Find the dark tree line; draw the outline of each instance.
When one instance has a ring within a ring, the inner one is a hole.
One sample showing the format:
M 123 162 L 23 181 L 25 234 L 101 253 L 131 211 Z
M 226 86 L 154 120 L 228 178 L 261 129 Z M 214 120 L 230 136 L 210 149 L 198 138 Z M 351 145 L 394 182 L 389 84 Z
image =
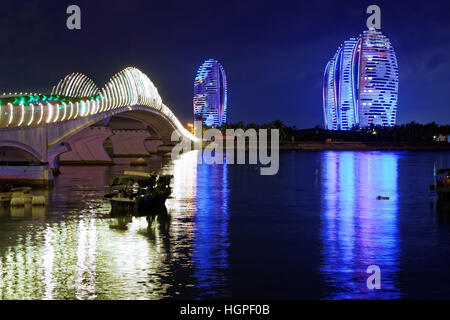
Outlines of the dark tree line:
M 423 124 L 412 122 L 406 124 L 398 125 L 392 127 L 372 126 L 368 128 L 361 129 L 356 127 L 348 131 L 340 131 L 342 130 L 332 131 L 323 129 L 319 126 L 308 129 L 298 129 L 294 126 L 287 126 L 280 120 L 275 121 L 266 123 L 261 125 L 254 123 L 245 124 L 241 121 L 237 123 L 229 123 L 225 124 L 220 128 L 225 136 L 225 129 L 241 129 L 246 130 L 252 128 L 256 130 L 265 129 L 279 129 L 280 141 L 325 141 L 329 139 L 333 141 L 375 141 L 398 142 L 429 142 L 434 140 L 438 135 L 450 136 L 450 125 L 440 126 L 435 123 Z

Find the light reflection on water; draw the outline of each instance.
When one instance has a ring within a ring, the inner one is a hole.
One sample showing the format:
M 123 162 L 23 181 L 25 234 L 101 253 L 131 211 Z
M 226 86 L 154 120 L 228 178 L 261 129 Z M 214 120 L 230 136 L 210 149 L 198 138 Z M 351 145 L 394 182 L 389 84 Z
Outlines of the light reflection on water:
M 432 181 L 433 165 L 446 168 L 450 162 L 450 153 L 370 152 L 288 152 L 280 154 L 280 171 L 278 176 L 260 176 L 256 165 L 196 165 L 197 152 L 187 153 L 174 162 L 153 155 L 148 161 L 149 166 L 130 170 L 160 171 L 174 175 L 172 198 L 166 201 L 169 216 L 110 218 L 110 203 L 102 199 L 109 178 L 129 170 L 130 159 L 121 158 L 116 166 L 80 167 L 63 167 L 52 191 L 38 191 L 48 199 L 48 208 L 0 208 L 0 299 L 73 299 L 250 298 L 379 299 L 402 298 L 449 298 L 448 287 L 450 255 L 450 205 L 436 201 L 436 195 L 427 190 Z M 381 291 L 366 289 L 367 267 L 374 264 L 381 267 Z M 388 196 L 390 200 L 376 200 L 377 195 Z
M 326 152 L 323 158 L 322 171 L 322 181 L 323 189 L 321 238 L 322 242 L 322 260 L 321 271 L 327 284 L 331 288 L 325 298 L 330 299 L 390 299 L 400 297 L 397 275 L 399 264 L 400 245 L 398 231 L 398 165 L 399 155 L 395 153 Z M 377 265 L 381 268 L 382 280 L 381 284 L 382 290 L 369 290 L 363 285 L 368 277 L 366 270 L 369 265 Z M 388 196 L 391 200 L 377 200 L 376 195 Z
M 108 216 L 110 206 L 108 202 L 101 199 L 109 177 L 121 173 L 125 166 L 103 167 L 63 167 L 62 179 L 58 179 L 53 190 L 47 196 L 50 202 L 47 209 L 30 207 L 14 209 L 2 208 L 1 212 L 4 219 L 0 223 L 0 299 L 158 299 L 166 297 L 209 297 L 226 294 L 223 271 L 226 265 L 227 255 L 227 193 L 221 191 L 226 189 L 227 174 L 226 166 L 197 166 L 195 151 L 163 166 L 161 172 L 174 174 L 172 198 L 166 201 L 169 216 L 112 218 Z M 206 170 L 216 178 L 220 178 L 223 184 L 205 186 L 209 179 L 197 176 L 197 170 Z M 209 192 L 200 198 L 196 195 Z
M 227 165 L 219 166 L 212 166 L 205 164 L 198 166 L 199 173 L 198 177 L 206 177 L 198 185 L 198 189 L 199 193 L 196 198 L 196 202 L 197 208 L 194 220 L 196 231 L 193 244 L 194 248 L 193 257 L 194 267 L 194 277 L 197 281 L 199 287 L 209 292 L 211 288 L 220 288 L 220 295 L 226 295 L 226 280 L 224 274 L 228 266 L 227 259 L 227 251 L 229 243 L 228 226 L 228 176 Z M 213 185 L 221 185 L 220 189 L 214 188 Z M 213 243 L 209 240 L 213 238 L 217 239 Z

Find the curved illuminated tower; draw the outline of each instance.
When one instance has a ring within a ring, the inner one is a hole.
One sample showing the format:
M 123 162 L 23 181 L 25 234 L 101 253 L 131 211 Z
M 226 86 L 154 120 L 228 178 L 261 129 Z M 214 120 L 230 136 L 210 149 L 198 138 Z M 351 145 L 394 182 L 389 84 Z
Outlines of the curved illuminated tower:
M 200 67 L 195 78 L 193 103 L 194 107 L 194 120 L 201 121 L 204 126 L 210 127 L 212 126 L 219 127 L 226 122 L 227 110 L 227 84 L 224 70 L 221 64 L 217 60 L 211 59 L 207 59 Z
M 384 36 L 381 32 L 374 29 L 366 30 L 357 39 L 352 38 L 342 44 L 327 65 L 325 71 L 323 85 L 323 107 L 325 128 L 331 130 L 348 130 L 355 126 L 363 128 L 373 125 L 390 126 L 395 125 L 398 99 L 398 65 L 394 50 L 388 38 Z

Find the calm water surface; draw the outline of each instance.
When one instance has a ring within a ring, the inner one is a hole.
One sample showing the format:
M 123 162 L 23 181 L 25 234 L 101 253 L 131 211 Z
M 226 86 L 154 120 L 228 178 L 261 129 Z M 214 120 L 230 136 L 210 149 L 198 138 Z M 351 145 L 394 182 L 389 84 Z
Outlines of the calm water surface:
M 411 152 L 285 152 L 280 155 L 280 170 L 277 176 L 259 176 L 259 167 L 248 165 L 196 165 L 196 152 L 187 153 L 174 162 L 154 156 L 148 160 L 150 169 L 174 174 L 173 197 L 167 200 L 168 215 L 154 218 L 110 218 L 110 204 L 102 198 L 110 178 L 129 168 L 130 159 L 116 159 L 118 165 L 89 167 L 64 166 L 51 191 L 38 191 L 49 199 L 47 208 L 0 208 L 0 299 L 77 299 L 248 298 L 331 299 L 450 298 L 450 204 L 437 203 L 437 196 L 427 191 L 432 181 L 433 166 L 450 168 L 450 152 L 415 153 Z M 371 291 L 366 288 L 366 267 L 374 264 L 381 267 L 381 290 Z M 389 196 L 391 200 L 375 200 L 378 195 Z

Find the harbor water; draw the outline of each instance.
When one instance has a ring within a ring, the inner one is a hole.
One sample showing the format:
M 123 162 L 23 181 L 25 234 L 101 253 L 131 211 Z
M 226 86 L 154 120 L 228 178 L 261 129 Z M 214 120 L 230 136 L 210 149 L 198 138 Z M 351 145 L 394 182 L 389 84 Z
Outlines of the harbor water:
M 280 170 L 276 176 L 261 176 L 258 165 L 218 165 L 196 164 L 197 152 L 191 151 L 175 161 L 155 155 L 146 159 L 149 166 L 136 169 L 128 165 L 133 159 L 117 158 L 115 166 L 63 166 L 51 190 L 32 190 L 47 198 L 47 207 L 0 207 L 0 299 L 214 299 L 218 298 L 289 299 L 450 299 L 450 204 L 440 202 L 428 188 L 433 182 L 433 168 L 450 167 L 450 152 L 382 152 L 332 151 L 310 152 L 287 151 L 280 154 Z M 103 199 L 110 178 L 129 170 L 154 170 L 174 175 L 172 196 L 166 202 L 168 215 L 112 218 L 110 203 Z M 367 289 L 367 268 L 372 265 L 379 266 L 381 271 L 381 289 Z M 379 201 L 377 196 L 390 197 Z

